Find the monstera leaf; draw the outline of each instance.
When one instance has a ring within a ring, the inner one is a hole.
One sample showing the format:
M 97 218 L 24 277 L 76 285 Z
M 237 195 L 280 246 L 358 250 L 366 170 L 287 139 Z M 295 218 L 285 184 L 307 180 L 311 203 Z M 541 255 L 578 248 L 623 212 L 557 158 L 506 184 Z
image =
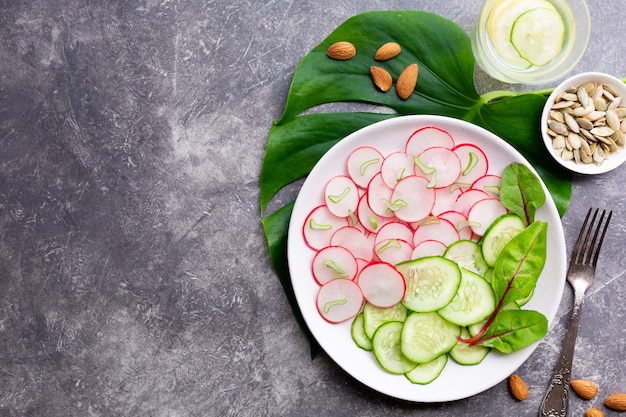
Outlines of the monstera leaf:
M 347 20 L 304 57 L 294 74 L 283 115 L 271 128 L 260 178 L 260 208 L 263 217 L 271 200 L 282 188 L 307 175 L 315 164 L 330 147 L 349 134 L 361 128 L 384 119 L 410 114 L 432 114 L 462 119 L 490 130 L 521 152 L 537 170 L 546 184 L 562 216 L 566 212 L 571 193 L 571 177 L 553 161 L 543 148 L 539 123 L 541 111 L 549 91 L 534 93 L 491 92 L 483 95 L 477 93 L 474 83 L 474 59 L 469 38 L 462 28 L 441 16 L 421 11 L 373 11 L 357 15 Z M 299 322 L 305 330 L 291 287 L 286 260 L 286 238 L 292 202 L 264 218 L 263 223 L 273 264 Z M 412 96 L 403 101 L 392 89 L 385 94 L 375 88 L 369 74 L 370 66 L 377 65 L 385 68 L 395 80 L 404 68 L 415 62 L 419 67 L 418 84 Z M 326 55 L 327 48 L 337 41 L 349 41 L 355 45 L 357 52 L 354 58 L 344 61 L 330 59 Z M 375 109 L 367 112 L 340 112 L 324 111 L 322 105 L 343 102 L 367 103 Z M 391 60 L 380 62 L 374 60 L 375 51 L 390 40 L 401 44 L 402 52 Z

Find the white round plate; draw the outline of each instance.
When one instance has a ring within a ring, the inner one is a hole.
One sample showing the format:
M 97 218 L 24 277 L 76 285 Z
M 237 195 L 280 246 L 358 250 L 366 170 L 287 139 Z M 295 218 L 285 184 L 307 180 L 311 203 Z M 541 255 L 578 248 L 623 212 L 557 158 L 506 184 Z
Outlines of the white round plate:
M 311 273 L 311 265 L 315 252 L 305 244 L 302 233 L 302 227 L 306 217 L 313 208 L 323 203 L 323 189 L 328 180 L 337 174 L 345 174 L 347 157 L 352 150 L 363 145 L 373 146 L 386 156 L 394 151 L 403 150 L 405 142 L 413 132 L 422 127 L 433 126 L 446 130 L 452 135 L 456 143 L 472 143 L 484 150 L 490 162 L 489 172 L 501 172 L 511 162 L 524 163 L 534 171 L 520 153 L 500 138 L 481 128 L 466 122 L 446 117 L 419 115 L 398 117 L 373 124 L 350 135 L 331 148 L 319 161 L 305 181 L 295 203 L 288 232 L 288 260 L 292 283 L 297 301 L 308 327 L 325 352 L 341 367 L 360 382 L 381 393 L 403 400 L 418 402 L 441 402 L 457 400 L 483 392 L 505 379 L 527 360 L 536 347 L 538 343 L 509 354 L 503 354 L 493 351 L 477 366 L 460 366 L 450 359 L 441 375 L 428 385 L 415 385 L 402 375 L 393 375 L 386 372 L 378 365 L 373 354 L 357 347 L 350 336 L 351 320 L 338 324 L 329 324 L 318 313 L 315 302 L 318 286 Z M 566 271 L 565 241 L 561 222 L 555 205 L 544 185 L 546 203 L 536 212 L 536 218 L 548 222 L 548 251 L 545 267 L 538 281 L 533 298 L 524 308 L 541 311 L 551 323 L 558 308 L 563 293 Z

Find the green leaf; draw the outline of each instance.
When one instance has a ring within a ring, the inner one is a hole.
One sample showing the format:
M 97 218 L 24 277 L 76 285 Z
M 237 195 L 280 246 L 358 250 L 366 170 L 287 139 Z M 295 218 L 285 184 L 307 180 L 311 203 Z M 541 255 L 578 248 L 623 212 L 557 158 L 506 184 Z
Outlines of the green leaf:
M 311 347 L 311 356 L 314 357 L 321 349 L 307 327 L 298 306 L 290 279 L 287 261 L 287 233 L 289 224 L 289 220 L 293 209 L 293 203 L 289 203 L 263 220 L 264 231 L 267 238 L 271 259 L 276 273 L 288 299 L 297 322 L 301 329 L 308 339 Z
M 514 301 L 524 299 L 531 294 L 542 271 L 546 260 L 547 234 L 547 222 L 535 221 L 522 232 L 513 238 L 504 248 L 496 260 L 492 277 L 492 286 L 496 297 L 499 301 L 499 307 L 504 306 Z
M 503 310 L 499 312 L 494 321 L 482 338 L 481 343 L 482 346 L 491 347 L 503 353 L 509 353 L 527 346 L 542 339 L 547 333 L 548 327 L 548 322 L 546 317 L 542 313 L 532 310 Z
M 530 225 L 534 220 L 534 216 L 537 209 L 543 205 L 545 201 L 545 194 L 539 180 L 531 170 L 526 165 L 515 163 L 509 165 L 503 172 L 501 181 L 500 198 L 503 205 L 511 212 L 518 215 L 525 223 L 526 225 Z

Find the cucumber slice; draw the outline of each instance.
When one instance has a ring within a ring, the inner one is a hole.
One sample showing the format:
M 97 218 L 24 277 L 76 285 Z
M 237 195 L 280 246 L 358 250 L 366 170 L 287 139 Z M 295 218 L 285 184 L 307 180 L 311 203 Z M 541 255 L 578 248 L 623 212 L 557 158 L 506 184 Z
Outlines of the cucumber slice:
M 429 312 L 439 310 L 449 303 L 456 293 L 461 281 L 461 272 L 457 264 L 441 256 L 431 256 L 405 262 L 396 265 L 396 269 L 402 274 L 406 282 L 406 292 L 401 304 L 409 309 L 418 312 Z
M 357 346 L 367 351 L 371 351 L 373 347 L 370 338 L 366 335 L 364 327 L 364 314 L 360 312 L 355 318 L 352 323 L 351 328 L 351 334 L 352 338 Z
M 484 320 L 495 310 L 496 304 L 496 299 L 491 285 L 479 275 L 461 268 L 462 274 L 462 279 L 457 293 L 449 304 L 438 312 L 440 316 L 454 324 L 461 326 L 468 326 Z
M 556 57 L 561 51 L 563 47 L 565 34 L 565 25 L 562 18 L 559 13 L 552 8 L 539 7 L 523 13 L 514 21 L 511 31 L 511 43 L 520 56 L 536 66 L 542 66 L 548 63 Z
M 404 375 L 413 383 L 416 384 L 424 385 L 428 384 L 437 378 L 441 373 L 445 367 L 448 361 L 448 355 L 444 354 L 436 358 L 430 362 L 418 365 L 412 370 Z
M 376 331 L 372 340 L 373 350 L 376 359 L 381 367 L 388 372 L 394 374 L 404 374 L 410 371 L 418 365 L 407 358 L 402 354 L 400 346 L 403 327 L 403 323 L 391 321 L 381 325 Z
M 460 327 L 445 320 L 435 312 L 427 313 L 413 313 L 408 316 L 404 324 L 401 337 L 401 350 L 405 357 L 417 363 L 427 363 L 433 360 L 439 356 L 450 351 L 457 343 L 457 337 L 460 333 Z
M 448 247 L 444 255 L 444 257 L 453 261 L 461 267 L 476 273 L 483 277 L 489 268 L 489 267 L 483 258 L 480 246 L 476 242 L 469 240 L 460 240 L 448 246 Z
M 456 362 L 461 365 L 476 365 L 482 362 L 491 349 L 481 345 L 472 346 L 466 343 L 457 343 L 449 353 L 450 357 Z M 467 329 L 463 328 L 461 332 L 461 338 L 469 338 L 469 333 Z
M 398 321 L 402 322 L 405 321 L 407 314 L 407 309 L 401 303 L 389 308 L 380 308 L 375 306 L 368 302 L 365 302 L 363 309 L 364 329 L 366 336 L 371 340 L 376 330 L 383 324 L 390 321 Z
M 526 227 L 522 219 L 518 216 L 514 214 L 504 214 L 494 221 L 486 231 L 481 241 L 481 253 L 487 265 L 493 267 L 498 256 L 502 250 L 511 239 L 523 231 Z

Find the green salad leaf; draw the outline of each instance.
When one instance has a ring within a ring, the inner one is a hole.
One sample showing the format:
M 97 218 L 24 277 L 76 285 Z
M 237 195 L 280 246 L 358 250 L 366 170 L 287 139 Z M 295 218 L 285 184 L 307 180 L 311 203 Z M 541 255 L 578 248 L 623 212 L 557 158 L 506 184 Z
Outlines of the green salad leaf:
M 271 128 L 260 177 L 260 207 L 273 264 L 293 308 L 297 312 L 297 304 L 291 289 L 286 260 L 286 236 L 289 217 L 283 210 L 267 215 L 266 211 L 271 200 L 281 189 L 306 175 L 329 148 L 350 133 L 378 121 L 407 114 L 430 114 L 452 117 L 470 122 L 490 130 L 520 151 L 539 173 L 551 194 L 561 215 L 566 212 L 571 193 L 571 175 L 558 165 L 543 149 L 539 121 L 542 108 L 550 91 L 519 93 L 496 91 L 480 95 L 475 88 L 474 79 L 475 62 L 469 38 L 463 29 L 448 19 L 428 12 L 412 11 L 371 11 L 354 16 L 343 23 L 304 57 L 294 73 L 283 114 Z M 384 94 L 375 88 L 369 74 L 370 66 L 377 65 L 385 68 L 395 79 L 406 66 L 415 63 L 419 65 L 419 75 L 415 92 L 406 100 L 400 99 L 393 89 Z M 326 56 L 327 47 L 338 41 L 350 41 L 356 46 L 356 57 L 346 61 L 332 60 Z M 378 62 L 373 58 L 379 46 L 394 40 L 402 46 L 402 52 L 390 61 Z M 358 102 L 374 106 L 375 110 L 352 112 L 327 110 L 322 105 Z
M 518 215 L 525 223 L 526 225 L 530 225 L 534 220 L 534 216 L 537 209 L 543 205 L 545 201 L 545 194 L 542 186 L 539 180 L 531 170 L 525 165 L 518 163 L 508 165 L 502 175 L 500 194 L 500 199 L 503 205 L 511 212 Z

